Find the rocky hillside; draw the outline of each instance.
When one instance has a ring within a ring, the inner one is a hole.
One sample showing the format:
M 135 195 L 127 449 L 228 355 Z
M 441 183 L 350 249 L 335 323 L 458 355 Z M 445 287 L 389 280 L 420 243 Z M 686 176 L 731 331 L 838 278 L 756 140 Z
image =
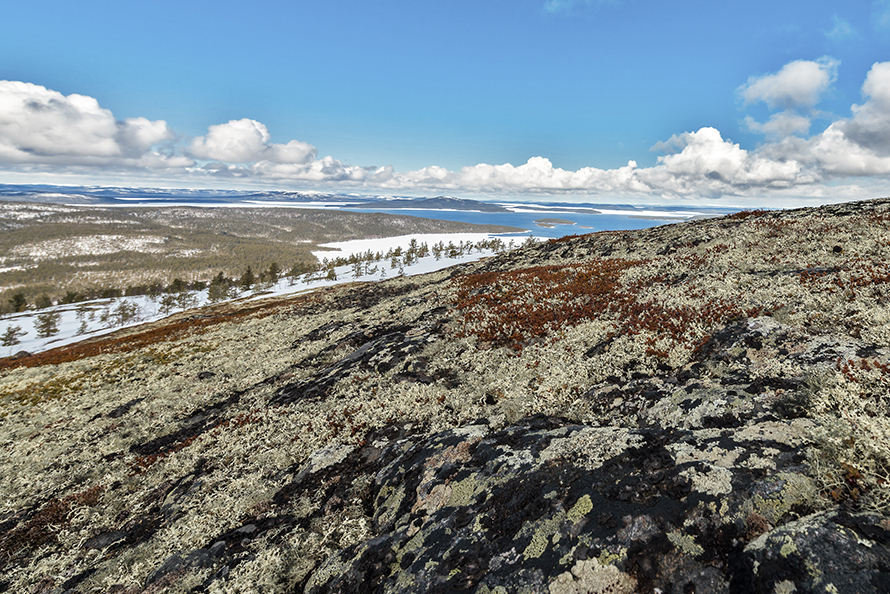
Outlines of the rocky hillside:
M 665 593 L 890 592 L 890 199 L 781 212 L 751 212 L 631 232 L 607 232 L 554 241 L 424 276 L 339 287 L 295 297 L 193 311 L 148 327 L 43 354 L 0 361 L 0 591 L 33 593 L 290 592 Z

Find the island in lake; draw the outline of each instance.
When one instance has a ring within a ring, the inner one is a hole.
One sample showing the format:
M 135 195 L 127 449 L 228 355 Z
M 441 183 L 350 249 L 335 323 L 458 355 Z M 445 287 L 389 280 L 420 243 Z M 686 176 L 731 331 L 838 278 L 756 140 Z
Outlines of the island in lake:
M 558 225 L 573 225 L 577 224 L 573 221 L 565 219 L 553 218 L 543 218 L 541 219 L 537 219 L 534 221 L 539 227 L 552 228 Z

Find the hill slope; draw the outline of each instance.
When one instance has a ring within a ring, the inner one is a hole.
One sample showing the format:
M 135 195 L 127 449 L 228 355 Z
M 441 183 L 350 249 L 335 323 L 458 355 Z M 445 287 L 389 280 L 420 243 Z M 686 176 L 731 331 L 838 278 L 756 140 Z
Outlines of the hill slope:
M 890 382 L 890 199 L 791 211 L 741 214 L 632 232 L 607 232 L 550 242 L 429 275 L 341 287 L 293 298 L 190 312 L 153 327 L 27 358 L 0 361 L 0 496 L 0 591 L 20 592 L 764 592 L 881 592 L 890 589 L 888 398 Z

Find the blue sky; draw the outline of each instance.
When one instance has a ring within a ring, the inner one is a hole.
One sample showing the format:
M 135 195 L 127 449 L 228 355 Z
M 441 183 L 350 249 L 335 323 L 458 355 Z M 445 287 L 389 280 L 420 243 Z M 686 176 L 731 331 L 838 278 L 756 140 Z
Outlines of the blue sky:
M 0 182 L 41 181 L 203 187 L 253 187 L 425 195 L 494 196 L 668 203 L 797 204 L 872 197 L 890 194 L 890 1 L 842 3 L 813 0 L 732 3 L 692 0 L 488 0 L 440 2 L 278 2 L 258 0 L 85 2 L 52 0 L 35 3 L 3 1 L 0 28 L 0 156 Z

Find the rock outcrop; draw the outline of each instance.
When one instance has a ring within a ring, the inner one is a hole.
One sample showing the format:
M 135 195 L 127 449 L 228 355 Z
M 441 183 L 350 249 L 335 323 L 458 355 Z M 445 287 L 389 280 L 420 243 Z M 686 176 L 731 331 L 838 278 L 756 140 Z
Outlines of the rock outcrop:
M 411 592 L 548 593 L 890 592 L 890 199 L 781 212 L 753 212 L 632 232 L 595 234 L 554 241 L 424 276 L 344 287 L 256 304 L 234 304 L 110 339 L 0 362 L 0 496 L 0 592 L 204 592 L 407 593 Z

